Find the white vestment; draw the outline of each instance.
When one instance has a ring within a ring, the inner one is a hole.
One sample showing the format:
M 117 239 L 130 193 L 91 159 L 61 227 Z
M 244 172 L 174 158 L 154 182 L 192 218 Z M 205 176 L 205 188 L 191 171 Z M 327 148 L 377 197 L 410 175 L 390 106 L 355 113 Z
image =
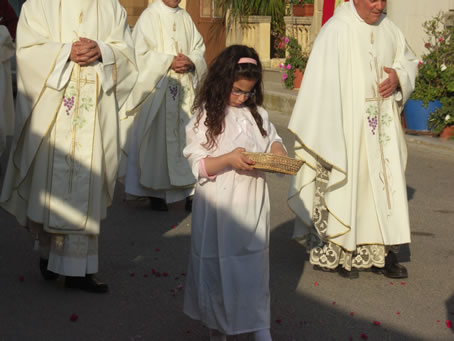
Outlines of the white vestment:
M 195 86 L 206 71 L 206 65 L 204 57 L 205 49 L 204 43 L 189 14 L 181 8 L 170 8 L 159 0 L 150 5 L 141 15 L 134 29 L 133 36 L 139 73 L 139 78 L 127 102 L 126 113 L 130 117 L 123 120 L 122 124 L 128 127 L 134 119 L 133 127 L 127 133 L 127 139 L 120 171 L 120 178 L 126 174 L 125 185 L 126 192 L 134 195 L 160 197 L 169 202 L 177 201 L 192 194 L 195 182 L 189 166 L 182 153 L 185 143 L 185 126 L 190 121 Z M 170 69 L 173 58 L 180 53 L 184 54 L 196 65 L 192 72 L 179 74 Z
M 187 145 L 183 152 L 188 159 L 194 175 L 198 180 L 193 201 L 191 249 L 188 273 L 185 290 L 184 312 L 191 317 L 203 321 L 208 328 L 215 329 L 229 335 L 244 333 L 270 328 L 269 258 L 270 206 L 268 190 L 264 172 L 258 170 L 243 172 L 228 168 L 217 174 L 216 179 L 199 177 L 200 160 L 210 156 L 214 157 L 228 153 L 238 147 L 243 147 L 249 152 L 269 152 L 273 142 L 277 141 L 282 142 L 264 109 L 259 106 L 259 112 L 263 119 L 263 126 L 268 135 L 263 138 L 248 108 L 228 107 L 223 133 L 219 136 L 217 148 L 206 150 L 201 144 L 206 143 L 205 114 L 201 119 L 197 128 L 194 128 L 195 116 L 186 127 Z
M 15 47 L 6 25 L 0 25 L 0 157 L 6 149 L 6 136 L 13 135 L 14 131 L 14 108 L 12 84 L 10 59 L 15 53 Z
M 400 114 L 404 104 L 413 90 L 418 61 L 410 51 L 400 30 L 384 15 L 376 25 L 370 25 L 363 21 L 356 11 L 354 1 L 349 2 L 338 8 L 335 14 L 321 30 L 315 42 L 288 128 L 296 135 L 295 149 L 296 155 L 307 161 L 292 181 L 289 194 L 289 205 L 297 216 L 294 233 L 294 237 L 308 243 L 312 263 L 332 268 L 341 263 L 348 271 L 352 266 L 360 268 L 384 265 L 385 246 L 410 243 L 410 235 L 406 184 L 404 172 L 407 160 L 407 151 L 400 119 Z M 400 82 L 400 89 L 388 98 L 382 98 L 378 93 L 378 85 L 389 76 L 384 72 L 383 67 L 395 68 Z
M 1 206 L 16 217 L 21 225 L 27 226 L 30 221 L 43 225 L 43 230 L 53 235 L 48 270 L 67 275 L 80 276 L 97 271 L 97 257 L 92 257 L 97 241 L 101 221 L 106 215 L 106 209 L 112 201 L 120 154 L 118 111 L 125 101 L 137 77 L 132 39 L 127 22 L 126 13 L 117 0 L 29 0 L 23 5 L 18 25 L 17 40 L 18 87 L 17 102 L 17 128 L 0 201 Z M 83 68 L 69 60 L 72 44 L 81 37 L 97 41 L 103 59 Z

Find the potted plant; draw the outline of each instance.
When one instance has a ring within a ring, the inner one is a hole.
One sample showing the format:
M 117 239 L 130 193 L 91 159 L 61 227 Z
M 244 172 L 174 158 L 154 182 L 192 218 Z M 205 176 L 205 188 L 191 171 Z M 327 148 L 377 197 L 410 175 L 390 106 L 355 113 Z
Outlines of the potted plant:
M 444 104 L 449 102 L 454 93 L 454 46 L 452 41 L 454 38 L 454 27 L 449 27 L 444 25 L 444 15 L 441 13 L 422 24 L 428 38 L 425 44 L 427 52 L 418 66 L 418 74 L 415 84 L 415 89 L 406 105 L 404 110 L 406 125 L 407 129 L 411 131 L 424 132 L 429 132 L 428 120 L 430 115 Z
M 445 139 L 454 138 L 454 97 L 448 97 L 443 99 L 442 107 L 438 109 L 431 113 L 428 120 L 428 124 L 429 128 L 434 135 Z
M 289 0 L 289 4 L 291 5 L 292 16 L 313 16 L 314 12 L 314 0 Z
M 302 52 L 302 47 L 295 38 L 291 37 L 287 37 L 283 36 L 279 45 L 279 47 L 285 50 L 286 54 L 284 63 L 280 65 L 281 69 L 285 72 L 282 75 L 282 80 L 286 88 L 293 89 L 298 89 L 300 86 L 306 65 L 308 60 L 308 56 Z

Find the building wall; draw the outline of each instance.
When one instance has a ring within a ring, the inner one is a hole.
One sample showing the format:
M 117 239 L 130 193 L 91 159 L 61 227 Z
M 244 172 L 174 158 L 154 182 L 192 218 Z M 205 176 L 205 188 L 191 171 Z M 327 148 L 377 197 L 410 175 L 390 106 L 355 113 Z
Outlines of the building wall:
M 387 10 L 389 18 L 401 29 L 407 40 L 410 46 L 419 58 L 426 52 L 424 47 L 425 35 L 422 27 L 422 23 L 430 19 L 441 11 L 454 11 L 454 0 L 392 0 L 387 2 Z

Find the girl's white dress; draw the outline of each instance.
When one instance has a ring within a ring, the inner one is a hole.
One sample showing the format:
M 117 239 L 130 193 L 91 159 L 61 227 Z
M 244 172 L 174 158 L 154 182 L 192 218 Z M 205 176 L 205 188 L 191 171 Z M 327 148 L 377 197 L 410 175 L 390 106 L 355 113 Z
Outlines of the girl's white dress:
M 201 119 L 199 125 L 195 128 L 196 116 L 194 116 L 186 128 L 187 145 L 183 152 L 190 164 L 194 175 L 198 181 L 193 201 L 192 218 L 192 240 L 188 274 L 185 291 L 184 312 L 191 317 L 203 321 L 207 327 L 218 330 L 228 335 L 250 332 L 270 328 L 269 257 L 269 235 L 270 223 L 269 219 L 270 205 L 267 185 L 264 172 L 258 170 L 248 171 L 237 171 L 230 168 L 218 173 L 215 178 L 202 178 L 199 174 L 200 161 L 209 156 L 218 156 L 229 152 L 238 147 L 243 147 L 249 152 L 269 152 L 273 142 L 277 141 L 282 142 L 264 109 L 259 106 L 259 112 L 263 119 L 263 126 L 268 135 L 263 137 L 248 108 L 227 107 L 224 131 L 218 138 L 218 146 L 208 151 L 201 144 L 206 143 L 205 114 Z

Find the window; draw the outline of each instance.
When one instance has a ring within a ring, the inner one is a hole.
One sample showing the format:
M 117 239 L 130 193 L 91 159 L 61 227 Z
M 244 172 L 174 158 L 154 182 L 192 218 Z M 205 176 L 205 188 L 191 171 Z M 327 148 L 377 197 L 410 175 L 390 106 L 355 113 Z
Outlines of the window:
M 215 5 L 216 1 L 217 0 L 200 0 L 201 12 L 201 17 L 210 18 L 218 18 L 222 17 L 222 11 L 220 7 Z

